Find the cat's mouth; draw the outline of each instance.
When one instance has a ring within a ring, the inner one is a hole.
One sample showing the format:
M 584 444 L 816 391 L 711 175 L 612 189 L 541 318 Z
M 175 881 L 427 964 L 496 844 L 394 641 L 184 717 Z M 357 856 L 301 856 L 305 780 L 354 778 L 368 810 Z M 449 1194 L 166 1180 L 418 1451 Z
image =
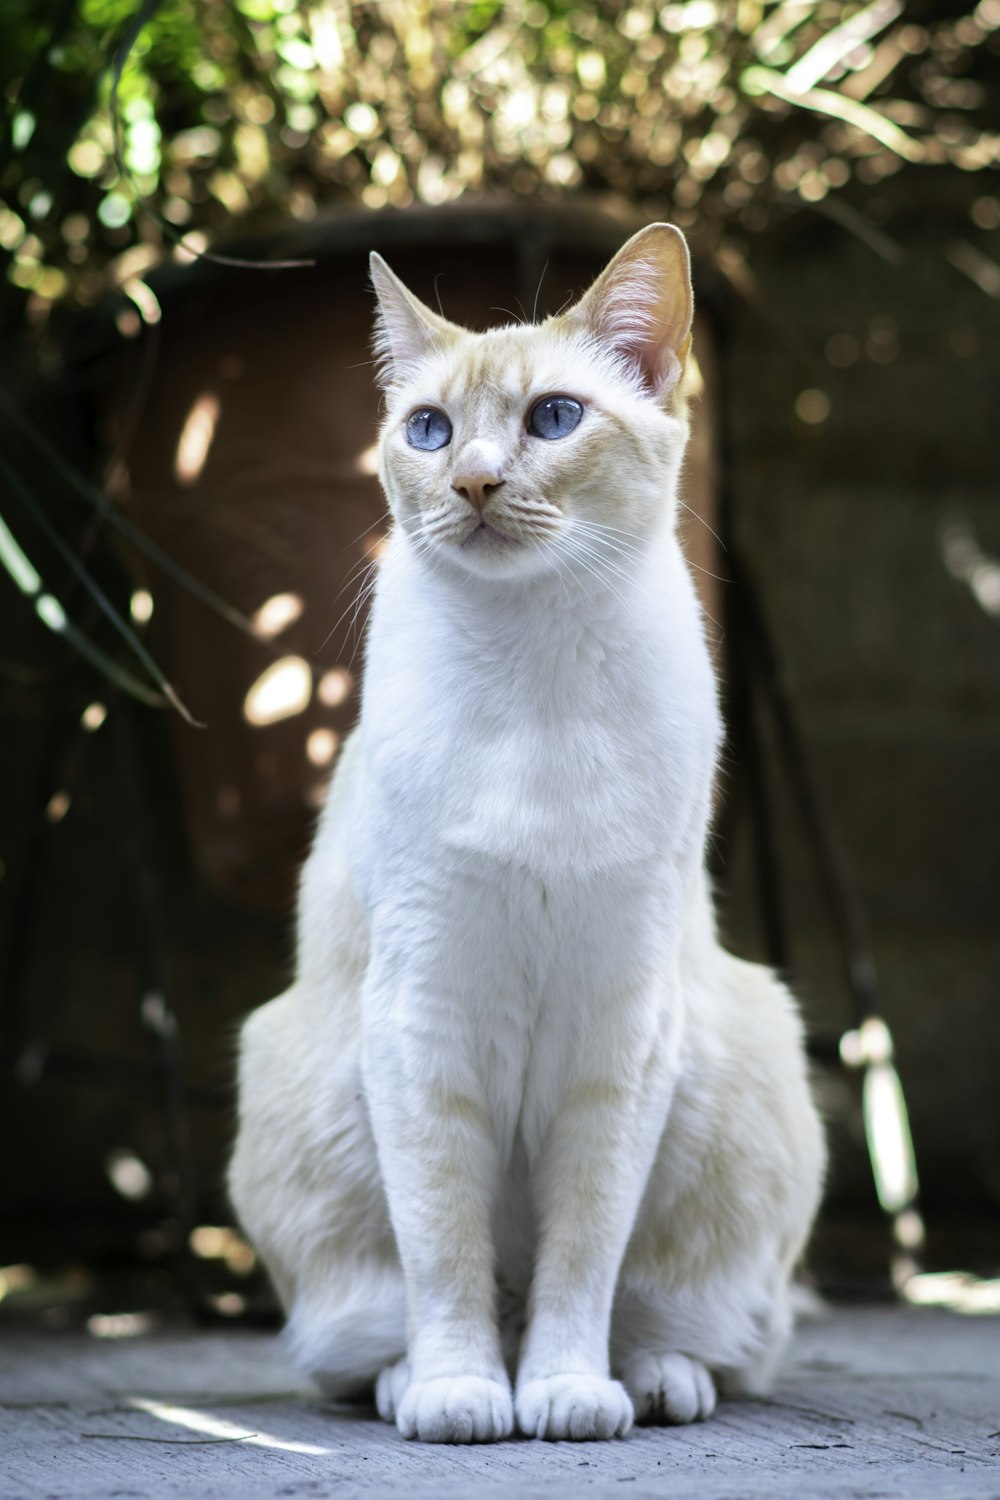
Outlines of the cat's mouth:
M 500 549 L 514 548 L 521 545 L 516 539 L 497 529 L 488 522 L 481 520 L 466 537 L 461 544 L 462 548 L 471 550 L 483 548 Z

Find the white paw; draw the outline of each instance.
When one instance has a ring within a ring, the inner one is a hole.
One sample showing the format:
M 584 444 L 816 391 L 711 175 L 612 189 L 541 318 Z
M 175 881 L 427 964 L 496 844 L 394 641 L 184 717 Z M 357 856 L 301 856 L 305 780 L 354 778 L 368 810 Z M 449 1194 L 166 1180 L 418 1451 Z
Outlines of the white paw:
M 452 1376 L 409 1382 L 396 1408 L 396 1424 L 403 1437 L 424 1442 L 445 1443 L 493 1442 L 509 1436 L 513 1428 L 513 1406 L 509 1387 L 495 1380 L 471 1376 Z
M 637 1422 L 653 1424 L 686 1424 L 709 1417 L 716 1406 L 716 1391 L 711 1376 L 703 1364 L 680 1353 L 658 1354 L 640 1351 L 627 1360 L 622 1371 L 622 1380 L 634 1403 Z
M 529 1381 L 517 1389 L 516 1402 L 518 1426 L 523 1435 L 551 1440 L 600 1440 L 624 1436 L 633 1424 L 632 1403 L 620 1382 L 585 1374 L 563 1374 Z
M 383 1420 L 390 1423 L 395 1421 L 397 1412 L 409 1382 L 409 1368 L 407 1360 L 403 1359 L 384 1367 L 377 1377 L 375 1388 L 375 1402 L 378 1413 Z

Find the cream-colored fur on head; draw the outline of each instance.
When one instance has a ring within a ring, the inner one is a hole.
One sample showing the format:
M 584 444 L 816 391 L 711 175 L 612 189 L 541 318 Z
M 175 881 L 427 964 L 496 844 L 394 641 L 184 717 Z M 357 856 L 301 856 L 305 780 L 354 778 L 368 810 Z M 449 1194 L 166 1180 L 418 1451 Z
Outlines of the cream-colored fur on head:
M 683 1423 L 710 1415 L 718 1383 L 752 1389 L 768 1377 L 791 1322 L 789 1282 L 816 1209 L 825 1159 L 793 1000 L 773 974 L 730 957 L 718 944 L 703 862 L 720 725 L 698 604 L 676 536 L 676 494 L 686 434 L 681 385 L 693 314 L 686 245 L 676 228 L 654 224 L 633 238 L 575 307 L 546 323 L 469 333 L 428 310 L 373 256 L 385 407 L 378 464 L 396 526 L 380 568 L 368 644 L 361 721 L 342 754 L 301 885 L 297 978 L 288 993 L 250 1016 L 241 1043 L 239 1132 L 229 1180 L 234 1200 L 287 1308 L 289 1345 L 305 1367 L 336 1396 L 370 1393 L 404 1435 L 430 1441 L 495 1441 L 514 1429 L 548 1439 L 622 1436 L 634 1420 Z

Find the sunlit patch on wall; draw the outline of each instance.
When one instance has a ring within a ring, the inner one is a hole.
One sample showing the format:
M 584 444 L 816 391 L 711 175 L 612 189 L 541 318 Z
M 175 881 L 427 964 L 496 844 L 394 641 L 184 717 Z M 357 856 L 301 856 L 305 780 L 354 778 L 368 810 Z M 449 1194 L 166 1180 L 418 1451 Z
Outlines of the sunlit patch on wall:
M 346 701 L 353 688 L 353 676 L 345 667 L 336 667 L 324 673 L 318 684 L 317 692 L 320 702 L 326 707 L 337 707 Z
M 356 470 L 359 474 L 367 476 L 375 476 L 377 472 L 377 445 L 372 445 L 358 454 L 355 461 Z
M 132 592 L 130 603 L 130 613 L 134 621 L 139 624 L 146 624 L 152 616 L 154 608 L 154 602 L 151 593 L 143 588 Z
M 177 445 L 174 468 L 177 481 L 183 485 L 193 485 L 202 473 L 213 442 L 220 412 L 220 404 L 217 396 L 212 393 L 205 393 L 197 398 L 186 417 Z
M 363 549 L 368 558 L 373 561 L 378 560 L 384 551 L 388 540 L 387 532 L 366 538 L 363 544 Z
M 45 818 L 47 822 L 54 825 L 62 821 L 68 812 L 71 805 L 71 797 L 69 792 L 61 790 L 51 796 L 45 810 Z
M 312 676 L 308 663 L 300 657 L 288 656 L 270 665 L 255 681 L 246 694 L 243 711 L 248 722 L 260 728 L 301 713 L 309 704 L 312 693 Z
M 149 1196 L 153 1186 L 153 1176 L 146 1164 L 132 1151 L 126 1148 L 118 1148 L 109 1153 L 105 1161 L 105 1170 L 112 1184 L 121 1196 L 132 1201 L 139 1201 Z
M 106 705 L 98 701 L 94 701 L 85 708 L 81 716 L 81 726 L 89 733 L 96 732 L 103 724 L 107 715 Z
M 952 520 L 943 526 L 940 535 L 941 551 L 946 568 L 952 577 L 966 585 L 978 605 L 989 615 L 1000 615 L 1000 560 L 984 552 L 980 547 L 969 525 L 961 520 Z
M 339 742 L 339 735 L 327 728 L 319 728 L 314 730 L 307 736 L 306 745 L 307 758 L 316 766 L 325 766 L 330 764 L 336 752 Z
M 304 604 L 301 596 L 294 593 L 287 592 L 273 595 L 260 606 L 252 617 L 252 626 L 256 633 L 264 639 L 273 639 L 300 618 L 303 612 Z

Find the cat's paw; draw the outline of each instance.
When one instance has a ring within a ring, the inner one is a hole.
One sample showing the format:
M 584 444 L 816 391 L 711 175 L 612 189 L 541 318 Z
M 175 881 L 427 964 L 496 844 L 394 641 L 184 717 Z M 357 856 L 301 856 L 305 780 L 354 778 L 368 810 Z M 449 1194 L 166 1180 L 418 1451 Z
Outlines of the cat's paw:
M 562 1374 L 529 1381 L 519 1387 L 516 1396 L 516 1408 L 519 1430 L 526 1436 L 552 1440 L 601 1440 L 624 1436 L 633 1424 L 633 1409 L 628 1394 L 619 1382 L 587 1374 Z
M 408 1360 L 402 1359 L 395 1363 L 384 1367 L 377 1377 L 375 1388 L 375 1403 L 379 1416 L 388 1423 L 395 1423 L 397 1412 L 410 1380 Z
M 703 1364 L 680 1353 L 658 1354 L 643 1351 L 631 1356 L 622 1369 L 622 1380 L 633 1401 L 637 1421 L 646 1424 L 685 1424 L 705 1419 L 715 1410 L 716 1390 L 711 1376 Z
M 471 1376 L 454 1376 L 409 1382 L 398 1403 L 396 1417 L 398 1429 L 405 1438 L 434 1443 L 459 1443 L 492 1442 L 509 1436 L 513 1429 L 513 1406 L 509 1387 L 495 1380 Z

